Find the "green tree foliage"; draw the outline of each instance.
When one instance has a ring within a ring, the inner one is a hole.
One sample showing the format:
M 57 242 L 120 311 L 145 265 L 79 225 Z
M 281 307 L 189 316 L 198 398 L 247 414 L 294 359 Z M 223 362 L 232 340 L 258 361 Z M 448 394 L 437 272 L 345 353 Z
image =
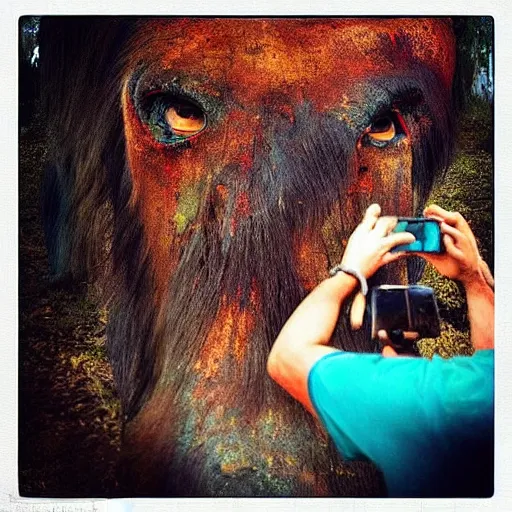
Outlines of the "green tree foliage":
M 471 88 L 476 75 L 480 68 L 483 68 L 488 76 L 493 72 L 489 69 L 490 57 L 494 52 L 494 21 L 492 17 L 482 17 L 467 16 L 453 18 L 453 24 L 454 30 L 457 40 L 457 51 L 456 74 L 457 78 L 454 88 L 459 108 L 462 109 L 467 103 L 471 95 Z

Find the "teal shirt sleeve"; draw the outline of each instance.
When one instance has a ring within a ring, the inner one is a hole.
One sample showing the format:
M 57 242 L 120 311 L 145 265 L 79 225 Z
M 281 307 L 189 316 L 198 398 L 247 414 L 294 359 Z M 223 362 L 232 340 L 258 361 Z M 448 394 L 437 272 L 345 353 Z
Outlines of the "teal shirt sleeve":
M 347 459 L 367 459 L 372 461 L 383 471 L 389 494 L 393 496 L 442 496 L 461 493 L 470 496 L 474 492 L 489 493 L 489 466 L 492 475 L 494 401 L 494 350 L 484 350 L 471 357 L 458 356 L 447 360 L 436 356 L 431 361 L 421 358 L 385 358 L 378 354 L 333 353 L 323 357 L 311 369 L 308 382 L 310 399 L 319 417 L 341 453 Z M 471 476 L 462 478 L 455 474 L 461 466 L 475 473 L 475 479 L 485 479 L 487 487 L 470 484 Z

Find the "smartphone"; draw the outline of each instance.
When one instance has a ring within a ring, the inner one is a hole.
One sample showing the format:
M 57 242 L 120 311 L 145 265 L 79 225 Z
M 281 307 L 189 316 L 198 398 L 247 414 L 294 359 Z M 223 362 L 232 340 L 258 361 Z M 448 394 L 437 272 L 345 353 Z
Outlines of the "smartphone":
M 440 336 L 440 319 L 435 295 L 432 288 L 420 285 L 384 285 L 372 288 L 370 301 L 372 332 L 372 339 L 378 339 L 378 330 L 384 330 L 388 332 L 400 330 L 404 332 L 417 332 L 420 338 L 434 338 Z
M 436 220 L 424 218 L 411 218 L 399 217 L 397 224 L 393 232 L 408 232 L 414 235 L 416 239 L 413 243 L 396 246 L 391 252 L 401 251 L 412 252 L 440 253 L 444 252 L 440 228 L 439 224 Z

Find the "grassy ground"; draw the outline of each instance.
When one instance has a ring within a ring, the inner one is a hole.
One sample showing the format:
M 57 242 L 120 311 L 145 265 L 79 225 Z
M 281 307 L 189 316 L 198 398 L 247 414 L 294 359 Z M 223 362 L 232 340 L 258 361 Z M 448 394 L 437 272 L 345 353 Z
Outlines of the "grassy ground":
M 39 214 L 39 193 L 45 149 L 44 133 L 36 123 L 20 140 L 20 201 L 19 224 L 20 228 L 19 267 L 20 271 L 19 324 L 19 485 L 20 495 L 46 497 L 111 496 L 116 494 L 115 464 L 118 456 L 120 435 L 119 404 L 113 389 L 111 371 L 105 357 L 105 314 L 97 308 L 93 291 L 86 295 L 81 289 L 67 290 L 52 288 L 47 281 L 48 267 Z
M 494 185 L 493 176 L 493 158 L 489 151 L 492 146 L 492 119 L 489 105 L 480 101 L 475 101 L 469 105 L 461 124 L 461 129 L 456 148 L 456 157 L 442 181 L 433 191 L 430 202 L 434 202 L 449 210 L 458 211 L 467 219 L 477 239 L 482 256 L 492 270 L 494 241 L 493 226 Z M 421 283 L 434 287 L 442 319 L 442 330 L 440 339 L 424 339 L 419 344 L 422 355 L 430 357 L 435 353 L 447 357 L 457 354 L 471 354 L 472 350 L 469 338 L 465 299 L 464 295 L 458 284 L 440 276 L 433 267 L 427 266 Z
M 119 406 L 112 384 L 111 372 L 105 356 L 105 313 L 97 308 L 93 291 L 53 289 L 47 281 L 48 270 L 39 214 L 39 192 L 45 148 L 42 126 L 37 122 L 20 139 L 20 243 L 19 254 L 20 276 L 19 317 L 19 474 L 20 494 L 24 496 L 55 497 L 87 497 L 116 496 L 118 487 L 114 471 L 119 451 L 120 429 Z M 493 187 L 492 158 L 488 151 L 492 127 L 491 111 L 487 105 L 476 103 L 471 105 L 463 120 L 457 150 L 457 156 L 444 181 L 434 192 L 432 199 L 446 208 L 460 211 L 470 222 L 480 242 L 482 253 L 492 268 L 493 242 Z M 436 289 L 443 321 L 443 336 L 437 340 L 422 340 L 420 350 L 427 356 L 438 353 L 444 356 L 471 352 L 468 336 L 463 297 L 456 284 L 439 277 L 431 268 L 427 268 L 423 281 Z

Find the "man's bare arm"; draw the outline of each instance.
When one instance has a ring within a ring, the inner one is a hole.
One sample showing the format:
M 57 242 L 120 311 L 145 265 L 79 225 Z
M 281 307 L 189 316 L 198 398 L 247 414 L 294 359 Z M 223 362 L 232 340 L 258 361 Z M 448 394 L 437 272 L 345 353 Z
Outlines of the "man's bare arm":
M 305 406 L 310 412 L 315 413 L 309 398 L 308 387 L 308 373 L 316 361 L 328 353 L 338 350 L 327 345 L 329 342 L 336 325 L 341 306 L 357 285 L 357 281 L 353 276 L 343 273 L 338 274 L 324 281 L 317 286 L 296 309 L 281 331 L 273 346 L 267 362 L 267 369 L 270 376 L 282 387 Z
M 434 265 L 440 273 L 450 278 L 459 280 L 463 285 L 466 292 L 471 341 L 475 350 L 490 349 L 494 348 L 494 293 L 491 287 L 494 283 L 487 266 L 483 261 L 480 256 L 475 238 L 468 223 L 459 213 L 447 211 L 436 205 L 432 205 L 425 209 L 425 215 L 440 221 L 446 253 L 441 255 L 426 255 L 419 254 Z
M 356 278 L 344 272 L 340 272 L 334 276 L 322 282 L 305 298 L 286 323 L 275 342 L 268 359 L 267 368 L 270 376 L 295 398 L 301 402 L 310 412 L 314 413 L 308 391 L 308 378 L 310 370 L 317 360 L 329 353 L 338 350 L 328 346 L 337 322 L 341 306 L 357 286 L 358 282 Z M 356 270 L 367 279 L 381 266 L 404 256 L 404 253 L 393 253 L 389 252 L 394 246 L 414 242 L 414 236 L 408 233 L 390 233 L 396 224 L 396 218 L 380 217 L 380 207 L 372 204 L 368 209 L 362 222 L 355 230 L 349 240 L 343 256 L 342 263 L 345 267 Z

